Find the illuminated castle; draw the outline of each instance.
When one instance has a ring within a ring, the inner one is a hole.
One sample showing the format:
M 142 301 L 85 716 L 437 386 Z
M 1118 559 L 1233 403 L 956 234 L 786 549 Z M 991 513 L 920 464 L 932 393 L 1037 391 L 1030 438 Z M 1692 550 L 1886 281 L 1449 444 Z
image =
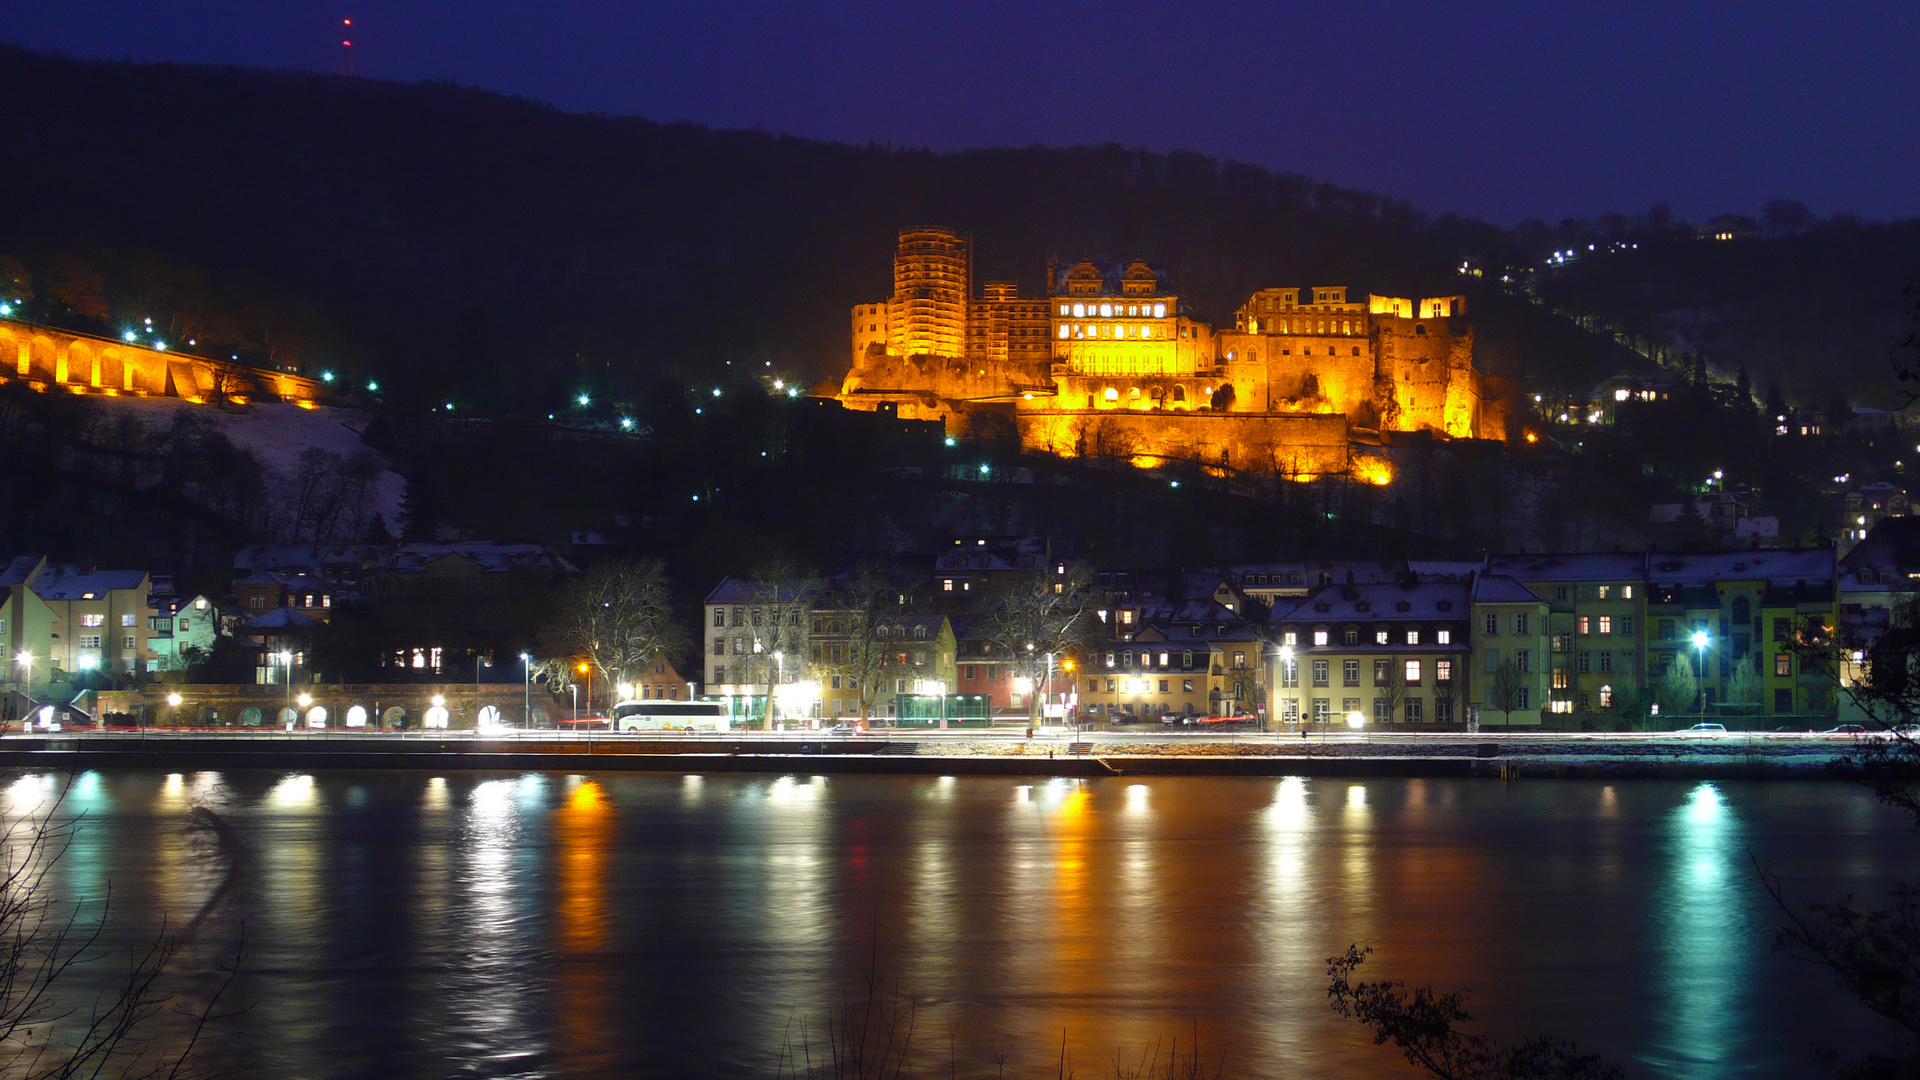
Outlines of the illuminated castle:
M 975 298 L 968 240 L 947 229 L 919 228 L 900 232 L 891 299 L 853 308 L 852 363 L 838 398 L 852 409 L 896 408 L 902 417 L 944 420 L 955 434 L 981 429 L 994 416 L 1012 416 L 1025 447 L 1066 456 L 1121 456 L 1147 466 L 1172 458 L 1307 477 L 1355 469 L 1350 447 L 1354 431 L 1432 431 L 1451 438 L 1504 438 L 1504 409 L 1483 399 L 1481 377 L 1472 364 L 1473 335 L 1461 295 L 1412 300 L 1371 295 L 1367 303 L 1348 302 L 1344 286 L 1260 290 L 1237 310 L 1233 330 L 1218 330 L 1193 318 L 1153 269 L 1141 262 L 1108 272 L 1090 263 L 1050 268 L 1046 298 L 1021 298 L 1012 282 L 987 282 Z

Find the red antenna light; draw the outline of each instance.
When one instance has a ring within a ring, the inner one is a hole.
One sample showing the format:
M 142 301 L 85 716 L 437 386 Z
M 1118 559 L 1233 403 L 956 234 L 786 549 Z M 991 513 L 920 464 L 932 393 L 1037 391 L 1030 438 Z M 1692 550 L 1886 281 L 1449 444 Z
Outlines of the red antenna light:
M 351 76 L 351 40 L 342 40 L 343 54 L 342 73 L 343 77 Z M 346 18 L 342 20 L 344 26 L 349 28 L 353 25 L 351 18 Z

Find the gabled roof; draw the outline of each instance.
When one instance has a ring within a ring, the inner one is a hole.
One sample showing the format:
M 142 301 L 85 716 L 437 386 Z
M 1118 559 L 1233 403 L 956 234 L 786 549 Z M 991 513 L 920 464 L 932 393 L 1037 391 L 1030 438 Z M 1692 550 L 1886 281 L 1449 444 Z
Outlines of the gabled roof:
M 1807 549 L 1758 549 L 1706 554 L 1652 554 L 1647 557 L 1649 580 L 1660 585 L 1694 586 L 1719 581 L 1765 581 L 1775 585 L 1792 585 L 1798 582 L 1832 582 L 1836 572 L 1835 554 L 1831 547 Z
M 1432 621 L 1465 620 L 1470 616 L 1468 585 L 1454 582 L 1423 582 L 1410 586 L 1399 584 L 1344 585 L 1330 586 L 1315 593 L 1294 607 L 1277 609 L 1270 621 L 1280 623 L 1346 621 L 1351 622 L 1427 620 Z
M 323 621 L 290 608 L 276 608 L 244 622 L 239 630 L 244 634 L 279 631 L 301 631 L 318 629 L 325 625 Z
M 517 570 L 549 570 L 570 572 L 576 569 L 567 560 L 542 545 L 537 544 L 484 541 L 437 544 L 418 543 L 402 545 L 380 561 L 381 569 L 400 572 L 419 572 L 431 563 L 450 557 L 459 557 L 478 563 L 486 572 L 507 572 Z
M 1584 553 L 1493 555 L 1487 558 L 1485 573 L 1509 576 L 1521 582 L 1545 581 L 1560 582 L 1592 581 L 1603 582 L 1641 580 L 1645 573 L 1646 556 L 1642 553 Z
M 42 599 L 48 601 L 80 601 L 89 597 L 100 598 L 113 591 L 136 590 L 144 592 L 147 580 L 147 572 L 138 570 L 99 570 L 83 571 L 76 567 L 50 567 L 30 582 L 30 588 Z
M 1544 603 L 1543 599 L 1510 576 L 1482 574 L 1475 580 L 1472 592 L 1472 600 L 1477 603 Z
M 25 584 L 33 577 L 35 570 L 39 568 L 44 561 L 44 556 L 24 555 L 11 560 L 0 574 L 0 587 L 8 587 Z
M 803 579 L 792 579 L 779 582 L 772 596 L 766 583 L 745 579 L 728 577 L 723 579 L 705 599 L 705 605 L 772 603 L 792 603 L 818 591 L 817 584 Z

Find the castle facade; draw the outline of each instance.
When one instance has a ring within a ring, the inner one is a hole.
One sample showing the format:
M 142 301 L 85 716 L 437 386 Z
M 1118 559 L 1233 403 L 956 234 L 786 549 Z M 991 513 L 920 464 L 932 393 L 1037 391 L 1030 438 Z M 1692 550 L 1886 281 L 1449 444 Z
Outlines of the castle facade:
M 848 408 L 895 408 L 903 418 L 942 419 L 955 434 L 974 431 L 986 416 L 1011 414 L 1026 447 L 1063 456 L 1122 456 L 1145 466 L 1176 458 L 1233 468 L 1266 469 L 1304 478 L 1353 469 L 1352 439 L 1379 431 L 1428 431 L 1450 438 L 1505 438 L 1505 409 L 1484 399 L 1464 296 L 1348 300 L 1344 286 L 1259 290 L 1238 309 L 1231 330 L 1200 322 L 1145 262 L 1107 270 L 1088 262 L 1049 269 L 1046 297 L 1021 297 L 1013 282 L 986 282 L 975 296 L 969 241 L 950 229 L 902 229 L 895 258 L 893 297 L 853 308 L 852 363 L 837 396 Z

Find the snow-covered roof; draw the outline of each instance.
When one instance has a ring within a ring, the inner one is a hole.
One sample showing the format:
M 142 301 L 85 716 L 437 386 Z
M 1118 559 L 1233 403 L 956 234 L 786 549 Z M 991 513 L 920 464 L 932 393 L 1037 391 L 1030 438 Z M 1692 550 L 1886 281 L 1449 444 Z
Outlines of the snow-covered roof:
M 26 584 L 43 561 L 44 557 L 33 555 L 24 555 L 15 558 L 8 563 L 4 571 L 0 571 L 0 588 Z
M 1538 581 L 1572 582 L 1579 581 L 1607 582 L 1640 580 L 1644 577 L 1646 555 L 1635 553 L 1577 553 L 1492 555 L 1488 559 L 1484 570 L 1490 574 L 1509 576 L 1521 582 Z
M 817 589 L 816 583 L 802 579 L 791 579 L 779 582 L 777 588 L 770 590 L 767 583 L 745 579 L 726 577 L 719 583 L 703 602 L 708 605 L 731 604 L 744 604 L 793 603 Z
M 277 608 L 245 621 L 240 628 L 243 634 L 275 631 L 312 630 L 325 626 L 323 621 L 290 608 Z
M 449 557 L 463 558 L 480 564 L 486 572 L 507 572 L 518 570 L 538 569 L 570 572 L 575 568 L 564 558 L 540 544 L 485 541 L 451 543 L 418 543 L 401 545 L 380 560 L 381 569 L 391 572 L 409 573 L 422 571 L 431 563 Z
M 1472 600 L 1477 603 L 1542 603 L 1543 599 L 1510 576 L 1482 574 L 1475 580 L 1472 592 Z
M 70 566 L 52 566 L 30 582 L 30 588 L 44 601 L 75 601 L 102 597 L 114 591 L 137 590 L 145 592 L 147 572 L 138 570 L 84 570 Z
M 1691 586 L 1726 580 L 1763 580 L 1776 585 L 1791 585 L 1797 582 L 1818 583 L 1833 581 L 1836 571 L 1835 552 L 1829 547 L 1808 549 L 1761 549 L 1705 554 L 1672 554 L 1656 553 L 1648 556 L 1648 577 L 1651 582 L 1664 586 Z
M 1326 587 L 1294 607 L 1277 609 L 1270 621 L 1278 623 L 1348 621 L 1465 620 L 1469 615 L 1469 588 L 1462 582 L 1423 582 L 1410 586 L 1394 583 Z

